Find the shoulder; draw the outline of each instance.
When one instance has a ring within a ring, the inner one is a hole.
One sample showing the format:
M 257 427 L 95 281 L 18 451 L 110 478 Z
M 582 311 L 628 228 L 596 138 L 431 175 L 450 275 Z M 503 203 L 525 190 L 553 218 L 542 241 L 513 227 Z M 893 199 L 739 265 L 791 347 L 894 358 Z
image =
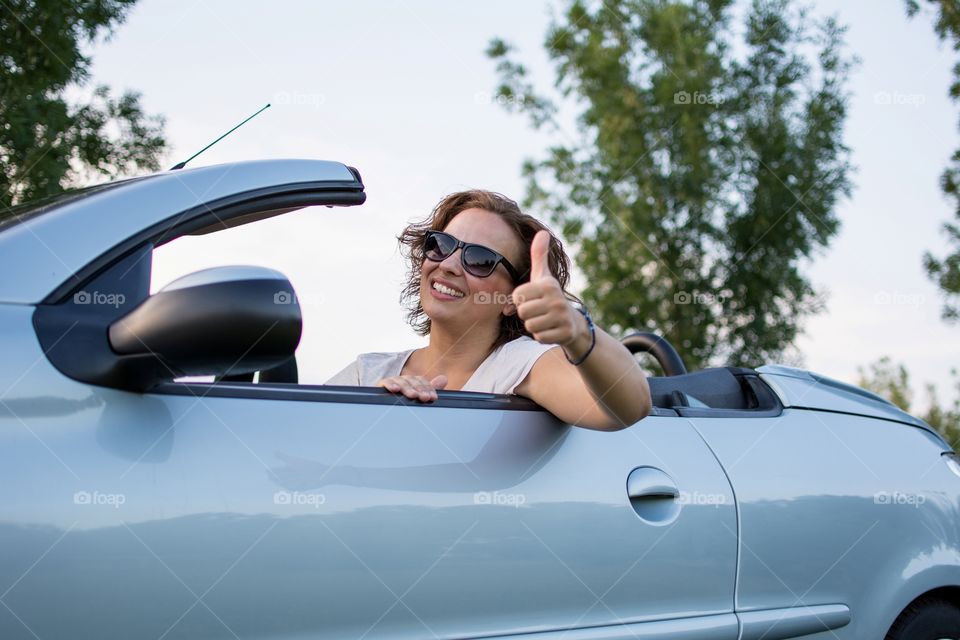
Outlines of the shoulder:
M 478 386 L 486 387 L 471 390 L 483 390 L 509 394 L 514 393 L 515 388 L 526 378 L 537 361 L 543 354 L 558 346 L 550 344 L 542 344 L 527 336 L 522 336 L 498 347 L 482 365 L 483 370 L 478 377 Z
M 519 337 L 500 346 L 494 353 L 513 355 L 525 355 L 540 354 L 558 345 L 548 344 L 543 344 L 526 335 Z

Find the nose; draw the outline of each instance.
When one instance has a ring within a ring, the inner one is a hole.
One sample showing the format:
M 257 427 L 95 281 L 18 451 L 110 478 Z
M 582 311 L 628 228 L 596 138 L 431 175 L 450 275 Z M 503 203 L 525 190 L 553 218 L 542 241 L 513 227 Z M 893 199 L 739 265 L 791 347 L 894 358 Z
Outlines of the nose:
M 438 267 L 456 275 L 461 275 L 461 268 L 462 268 L 460 252 L 462 249 L 458 248 L 452 253 L 439 263 Z

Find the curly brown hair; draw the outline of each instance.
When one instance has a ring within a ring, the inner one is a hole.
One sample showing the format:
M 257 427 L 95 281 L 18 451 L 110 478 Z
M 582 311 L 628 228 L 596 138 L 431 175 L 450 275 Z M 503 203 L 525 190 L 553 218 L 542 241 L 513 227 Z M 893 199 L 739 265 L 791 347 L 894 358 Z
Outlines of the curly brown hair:
M 537 219 L 523 212 L 515 201 L 499 193 L 475 189 L 451 194 L 443 198 L 424 220 L 408 225 L 398 237 L 400 251 L 408 261 L 407 279 L 400 297 L 401 304 L 407 307 L 407 320 L 419 336 L 429 335 L 431 328 L 431 320 L 425 313 L 420 300 L 420 286 L 425 232 L 429 230 L 443 230 L 456 215 L 465 210 L 475 208 L 500 215 L 511 227 L 521 240 L 524 248 L 519 263 L 514 265 L 522 277 L 520 284 L 529 280 L 531 243 L 537 232 L 548 228 Z M 559 239 L 550 233 L 548 264 L 550 272 L 558 281 L 566 297 L 573 302 L 581 303 L 578 298 L 567 291 L 569 279 L 570 261 Z M 493 346 L 494 349 L 523 335 L 530 336 L 521 319 L 514 314 L 501 316 L 500 332 Z

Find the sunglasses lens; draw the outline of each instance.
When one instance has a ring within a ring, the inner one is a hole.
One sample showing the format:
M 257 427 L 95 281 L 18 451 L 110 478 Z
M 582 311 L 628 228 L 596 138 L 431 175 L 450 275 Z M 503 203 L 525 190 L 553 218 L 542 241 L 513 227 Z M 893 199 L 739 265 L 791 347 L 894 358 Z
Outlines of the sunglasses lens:
M 490 250 L 483 247 L 475 246 L 471 246 L 466 249 L 463 256 L 463 263 L 466 270 L 477 277 L 486 277 L 490 275 L 496 267 L 498 259 L 496 255 Z
M 451 254 L 455 250 L 456 242 L 452 237 L 446 234 L 435 232 L 427 234 L 424 245 L 424 253 L 427 258 L 436 261 L 441 261 Z

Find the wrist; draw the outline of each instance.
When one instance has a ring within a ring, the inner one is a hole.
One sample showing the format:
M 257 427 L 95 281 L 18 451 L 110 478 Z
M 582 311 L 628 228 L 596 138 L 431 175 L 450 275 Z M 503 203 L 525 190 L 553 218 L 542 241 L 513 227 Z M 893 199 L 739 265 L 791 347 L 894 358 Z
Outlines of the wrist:
M 571 364 L 578 365 L 583 362 L 594 348 L 596 340 L 595 329 L 591 318 L 585 308 L 580 307 L 576 309 L 577 325 L 580 329 L 577 333 L 576 337 L 566 344 L 562 345 L 566 357 Z

